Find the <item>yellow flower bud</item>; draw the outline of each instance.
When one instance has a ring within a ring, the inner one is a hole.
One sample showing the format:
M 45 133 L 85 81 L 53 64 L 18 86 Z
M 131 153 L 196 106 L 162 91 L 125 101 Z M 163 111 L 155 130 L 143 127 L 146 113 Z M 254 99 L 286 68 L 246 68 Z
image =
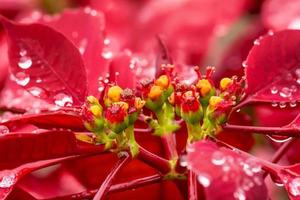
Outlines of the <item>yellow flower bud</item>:
M 99 104 L 99 103 L 98 99 L 93 96 L 88 96 L 87 99 L 90 104 Z
M 113 86 L 109 88 L 107 95 L 110 100 L 114 102 L 116 102 L 120 100 L 121 95 L 122 91 L 123 91 L 121 87 L 117 86 Z
M 199 80 L 197 84 L 196 85 L 196 86 L 200 91 L 201 96 L 205 96 L 206 95 L 211 91 L 212 87 L 211 83 L 206 79 L 202 79 L 200 80 Z
M 155 81 L 155 85 L 159 86 L 163 89 L 167 89 L 169 85 L 169 79 L 167 75 L 162 75 L 157 79 Z
M 217 96 L 211 96 L 209 100 L 209 105 L 213 107 L 214 107 L 223 100 L 221 97 Z
M 227 86 L 230 86 L 232 83 L 233 82 L 232 79 L 231 79 L 227 77 L 223 78 L 222 78 L 220 82 L 220 89 L 225 90 L 229 87 Z
M 169 103 L 173 105 L 175 104 L 175 93 L 173 92 L 168 98 Z
M 159 86 L 153 85 L 155 86 L 152 86 L 148 95 L 148 97 L 152 99 L 152 100 L 156 99 L 161 96 L 162 92 L 163 92 L 160 86 Z
M 102 113 L 102 108 L 100 106 L 96 105 L 92 105 L 90 108 L 91 111 L 93 115 L 97 117 L 101 117 Z
M 120 105 L 120 107 L 122 107 L 126 112 L 128 110 L 129 106 L 126 102 L 121 102 L 123 101 L 114 103 L 114 104 Z

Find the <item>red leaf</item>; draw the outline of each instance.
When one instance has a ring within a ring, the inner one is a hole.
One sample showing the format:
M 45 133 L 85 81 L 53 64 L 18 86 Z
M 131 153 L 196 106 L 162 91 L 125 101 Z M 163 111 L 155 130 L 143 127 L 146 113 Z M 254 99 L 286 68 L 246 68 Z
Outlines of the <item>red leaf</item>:
M 299 16 L 300 18 L 300 2 L 297 0 L 268 0 L 264 2 L 262 9 L 262 20 L 266 27 L 274 30 L 293 29 L 300 29 Z
M 280 32 L 269 34 L 255 41 L 254 45 L 249 54 L 247 59 L 246 76 L 247 85 L 246 90 L 247 97 L 246 102 L 253 102 L 257 101 L 266 102 L 279 102 L 281 103 L 280 107 L 286 107 L 286 102 L 290 102 L 292 108 L 296 101 L 300 99 L 299 85 L 300 81 L 300 70 L 299 66 L 300 56 L 299 52 L 300 46 L 300 31 L 294 30 L 286 30 Z
M 82 104 L 85 99 L 87 91 L 87 84 L 86 75 L 83 62 L 80 54 L 74 45 L 60 33 L 46 26 L 39 24 L 22 25 L 0 18 L 8 34 L 9 50 L 9 58 L 12 72 L 15 77 L 17 83 L 27 89 L 32 94 L 60 106 L 72 105 L 77 106 Z
M 44 129 L 51 128 L 49 129 L 57 128 L 72 129 L 70 130 L 82 131 L 86 130 L 83 124 L 82 120 L 80 116 L 75 114 L 76 113 L 69 113 L 61 111 L 57 111 L 57 112 L 46 113 L 34 114 L 30 114 L 18 116 L 11 119 L 5 122 L 1 123 L 1 124 L 13 129 L 14 127 L 26 124 L 31 124 L 36 126 L 40 128 L 46 128 Z
M 54 28 L 65 35 L 68 39 L 74 43 L 79 50 L 82 55 L 83 59 L 86 69 L 88 82 L 89 94 L 96 95 L 98 91 L 99 86 L 98 81 L 99 76 L 105 76 L 108 71 L 108 61 L 110 60 L 105 57 L 105 52 L 109 47 L 109 40 L 107 39 L 105 40 L 104 32 L 105 26 L 104 18 L 103 14 L 92 9 L 87 7 L 88 8 L 77 10 L 65 10 L 62 14 L 55 17 L 46 16 L 41 18 L 40 22 L 48 25 Z
M 210 200 L 221 199 L 227 200 L 236 198 L 237 199 L 257 200 L 268 199 L 267 190 L 262 177 L 261 168 L 253 158 L 248 158 L 226 148 L 219 148 L 215 143 L 208 141 L 201 141 L 190 145 L 187 149 L 188 153 L 187 157 L 188 163 L 188 168 L 197 174 L 198 180 L 205 190 L 206 198 Z
M 93 151 L 93 152 L 102 150 L 99 146 L 90 145 L 83 143 L 78 142 L 73 133 L 66 131 L 43 131 L 45 132 L 26 133 L 22 132 L 22 133 L 11 132 L 6 134 L 2 134 L 0 138 L 0 169 L 13 168 L 24 163 L 45 159 L 55 158 L 65 156 L 77 154 Z

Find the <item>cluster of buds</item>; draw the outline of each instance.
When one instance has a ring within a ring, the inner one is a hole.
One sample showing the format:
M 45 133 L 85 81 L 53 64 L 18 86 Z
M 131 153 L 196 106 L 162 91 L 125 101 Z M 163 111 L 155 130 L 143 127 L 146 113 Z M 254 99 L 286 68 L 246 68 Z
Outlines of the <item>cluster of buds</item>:
M 136 144 L 133 133 L 133 128 L 134 124 L 138 117 L 145 103 L 140 97 L 135 96 L 134 91 L 130 89 L 123 89 L 117 85 L 109 85 L 111 86 L 106 86 L 102 103 L 102 106 L 99 100 L 92 96 L 89 96 L 84 106 L 83 105 L 82 113 L 85 127 L 89 130 L 94 133 L 95 137 L 95 141 L 105 144 L 110 149 L 114 143 L 118 150 L 123 150 L 127 148 L 127 143 L 132 146 L 136 149 Z M 117 142 L 121 140 L 123 143 Z M 137 150 L 136 151 L 132 154 L 136 154 Z
M 201 74 L 199 67 L 194 67 L 198 77 L 197 81 L 193 84 L 188 85 L 180 82 L 173 73 L 173 65 L 164 65 L 162 72 L 155 80 L 145 80 L 141 81 L 141 85 L 137 92 L 130 89 L 123 89 L 117 85 L 109 83 L 105 88 L 102 102 L 91 96 L 87 98 L 87 101 L 83 109 L 83 116 L 85 127 L 96 135 L 96 141 L 104 143 L 115 144 L 120 147 L 125 145 L 118 144 L 119 139 L 127 141 L 132 147 L 136 143 L 134 139 L 133 127 L 141 112 L 143 107 L 152 115 L 144 117 L 146 122 L 154 131 L 155 135 L 162 136 L 176 131 L 180 126 L 175 121 L 176 115 L 184 120 L 186 123 L 189 135 L 189 142 L 201 139 L 207 136 L 211 136 L 217 133 L 222 124 L 226 122 L 229 112 L 237 103 L 242 97 L 244 80 L 238 80 L 237 77 L 227 78 L 222 78 L 217 87 L 214 83 L 212 76 L 214 71 L 214 67 L 207 67 L 205 76 Z

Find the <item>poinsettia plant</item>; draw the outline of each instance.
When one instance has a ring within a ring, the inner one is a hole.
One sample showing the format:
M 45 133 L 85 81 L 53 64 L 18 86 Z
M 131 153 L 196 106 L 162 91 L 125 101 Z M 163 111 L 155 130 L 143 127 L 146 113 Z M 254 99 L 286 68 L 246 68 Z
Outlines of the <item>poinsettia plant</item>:
M 159 4 L 148 0 L 139 4 L 125 1 L 97 2 L 90 1 L 91 6 L 74 10 L 66 10 L 58 15 L 51 16 L 33 10 L 13 20 L 0 15 L 0 21 L 5 33 L 1 33 L 0 53 L 7 56 L 0 56 L 0 134 L 0 199 L 187 199 L 191 200 L 206 199 L 269 200 L 275 185 L 283 186 L 289 199 L 300 199 L 300 168 L 297 139 L 300 135 L 299 94 L 300 86 L 300 30 L 289 30 L 285 26 L 295 20 L 295 16 L 284 18 L 278 26 L 267 12 L 275 5 L 267 1 L 263 8 L 265 27 L 274 29 L 255 39 L 245 61 L 240 63 L 240 68 L 203 67 L 193 65 L 203 60 L 213 39 L 220 37 L 239 14 L 250 8 L 246 1 L 236 1 L 236 7 L 225 10 L 223 6 L 216 6 L 215 1 L 210 1 L 205 4 L 193 1 L 175 5 L 163 1 Z M 199 9 L 205 11 L 205 19 L 199 24 L 190 19 L 198 14 Z M 217 16 L 208 11 L 211 6 L 224 12 Z M 275 149 L 274 155 L 260 156 L 271 148 Z M 137 17 L 136 23 L 132 24 L 127 17 Z M 198 39 L 199 30 L 205 31 L 202 38 Z M 231 70 L 238 75 L 226 76 Z M 156 27 L 159 19 L 164 26 Z M 183 28 L 178 29 L 175 23 L 182 24 Z M 266 139 L 271 145 L 261 144 Z M 148 14 L 153 9 L 160 12 Z M 266 136 L 254 138 L 253 134 Z M 273 184 L 266 181 L 270 176 Z M 188 18 L 192 23 L 185 23 Z M 229 13 L 231 17 L 223 18 Z

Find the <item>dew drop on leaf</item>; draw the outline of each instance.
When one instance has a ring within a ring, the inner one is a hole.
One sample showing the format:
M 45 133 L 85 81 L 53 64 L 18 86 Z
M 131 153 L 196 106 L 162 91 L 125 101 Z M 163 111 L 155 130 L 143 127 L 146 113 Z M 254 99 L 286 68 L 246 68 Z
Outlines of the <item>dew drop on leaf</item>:
M 297 106 L 297 102 L 294 100 L 292 100 L 289 105 L 290 105 L 291 109 L 292 108 Z
M 205 174 L 199 174 L 197 177 L 197 179 L 202 186 L 204 187 L 208 187 L 210 185 L 211 181 L 209 176 Z
M 280 102 L 279 105 L 280 108 L 286 108 L 286 103 L 284 102 Z
M 41 89 L 43 88 L 35 87 L 36 86 L 29 88 L 28 91 L 29 93 L 36 97 L 40 97 L 43 98 L 47 97 L 45 90 Z
M 278 105 L 278 103 L 276 102 L 272 102 L 271 105 L 273 107 L 277 107 Z
M 103 54 L 101 54 L 104 59 L 111 59 L 113 57 L 113 53 L 111 51 L 107 50 L 104 49 L 102 53 Z
M 281 143 L 289 141 L 291 138 L 292 137 L 285 136 L 281 136 L 271 135 L 267 135 L 271 140 L 277 143 Z
M 215 165 L 221 165 L 225 163 L 226 159 L 223 154 L 222 152 L 217 151 L 212 154 L 211 162 Z
M 25 86 L 30 82 L 30 78 L 29 75 L 25 74 L 27 73 L 22 72 L 18 72 L 15 76 L 14 78 L 16 83 L 21 86 Z
M 8 188 L 12 186 L 15 182 L 15 178 L 16 178 L 14 174 L 12 174 L 4 176 L 0 182 L 0 188 Z
M 271 87 L 271 94 L 277 94 L 278 92 L 278 90 L 276 86 L 272 86 L 274 87 Z
M 32 62 L 31 58 L 26 56 L 22 56 L 19 61 L 18 64 L 18 66 L 22 69 L 28 69 L 32 66 Z
M 291 97 L 292 93 L 290 89 L 287 87 L 283 87 L 280 92 L 281 93 L 279 93 L 281 97 L 286 98 Z
M 235 199 L 240 200 L 246 200 L 246 198 L 244 190 L 242 188 L 238 188 L 234 193 L 235 194 L 233 194 Z
M 0 134 L 6 134 L 10 132 L 8 128 L 9 127 L 3 126 L 5 125 L 0 125 Z
M 257 40 L 254 40 L 254 45 L 258 45 L 256 46 L 260 45 L 260 43 L 259 39 L 255 39 Z
M 64 93 L 60 93 L 54 96 L 54 103 L 58 106 L 64 107 L 65 106 L 72 106 L 73 102 L 73 100 L 71 96 L 67 95 Z

